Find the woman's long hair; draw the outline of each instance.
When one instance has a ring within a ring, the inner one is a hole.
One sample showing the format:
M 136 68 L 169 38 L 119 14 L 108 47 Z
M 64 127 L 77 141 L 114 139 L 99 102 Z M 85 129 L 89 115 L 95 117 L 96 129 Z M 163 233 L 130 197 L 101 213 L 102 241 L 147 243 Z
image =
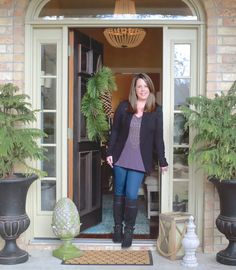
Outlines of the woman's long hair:
M 143 79 L 147 85 L 149 89 L 150 93 L 148 97 L 145 105 L 144 112 L 152 112 L 155 110 L 156 106 L 155 92 L 155 88 L 153 83 L 151 79 L 148 75 L 144 73 L 140 73 L 140 74 L 135 75 L 132 81 L 130 89 L 129 98 L 129 106 L 128 111 L 134 113 L 138 112 L 137 111 L 137 101 L 136 88 L 137 80 L 139 79 Z

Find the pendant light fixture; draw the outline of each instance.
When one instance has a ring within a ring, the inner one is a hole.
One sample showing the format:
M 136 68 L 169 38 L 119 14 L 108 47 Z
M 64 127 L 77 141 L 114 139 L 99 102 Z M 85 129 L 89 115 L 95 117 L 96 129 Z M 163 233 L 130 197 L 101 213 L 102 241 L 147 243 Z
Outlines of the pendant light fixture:
M 108 28 L 104 30 L 104 35 L 109 44 L 117 48 L 133 48 L 138 46 L 143 40 L 146 34 L 145 30 L 141 28 L 133 28 L 119 27 L 117 28 Z M 135 4 L 134 0 L 116 0 L 115 5 L 114 15 L 135 15 L 136 13 Z

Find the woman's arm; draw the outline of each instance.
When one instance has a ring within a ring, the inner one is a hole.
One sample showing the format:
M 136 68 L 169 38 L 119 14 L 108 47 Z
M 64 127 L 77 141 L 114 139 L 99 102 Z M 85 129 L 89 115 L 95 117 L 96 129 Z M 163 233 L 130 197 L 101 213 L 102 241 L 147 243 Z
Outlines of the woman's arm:
M 119 104 L 116 110 L 114 115 L 112 128 L 111 130 L 111 134 L 109 139 L 107 152 L 107 156 L 112 156 L 114 146 L 117 140 L 120 128 L 121 128 L 122 114 L 124 110 L 124 104 L 123 102 Z

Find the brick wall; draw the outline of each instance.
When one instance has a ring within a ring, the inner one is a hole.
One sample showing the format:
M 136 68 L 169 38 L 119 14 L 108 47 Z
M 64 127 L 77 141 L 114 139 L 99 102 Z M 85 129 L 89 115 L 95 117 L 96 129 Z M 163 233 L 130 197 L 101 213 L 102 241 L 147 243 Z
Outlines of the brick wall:
M 24 86 L 24 37 L 24 19 L 29 0 L 0 0 L 0 83 L 12 82 L 19 86 L 21 90 Z
M 216 91 L 227 91 L 236 79 L 236 0 L 201 0 L 205 8 L 207 21 L 207 73 L 206 92 L 207 96 L 212 97 Z M 219 232 L 215 226 L 215 220 L 219 213 L 219 199 L 217 191 L 214 188 L 212 184 L 206 181 L 205 184 L 205 199 L 204 206 L 205 204 L 204 219 L 204 252 L 214 252 L 224 248 L 228 240 Z
M 205 9 L 207 21 L 207 39 L 207 72 L 206 93 L 209 97 L 213 96 L 215 92 L 220 90 L 227 91 L 236 78 L 236 0 L 201 0 Z M 20 89 L 24 89 L 24 19 L 27 7 L 30 0 L 0 0 L 0 83 L 12 82 L 18 85 Z M 205 181 L 204 212 L 204 252 L 211 252 L 216 251 L 224 247 L 227 241 L 218 231 L 215 227 L 215 219 L 219 212 L 219 202 L 218 195 L 212 184 Z

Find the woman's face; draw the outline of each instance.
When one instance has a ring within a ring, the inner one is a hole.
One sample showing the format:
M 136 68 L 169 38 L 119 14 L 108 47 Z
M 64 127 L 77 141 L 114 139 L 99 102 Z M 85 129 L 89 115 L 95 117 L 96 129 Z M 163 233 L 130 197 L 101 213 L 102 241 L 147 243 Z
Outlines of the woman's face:
M 147 100 L 148 97 L 150 93 L 150 91 L 146 83 L 143 79 L 139 78 L 136 83 L 136 88 L 135 86 L 136 93 L 138 100 Z

